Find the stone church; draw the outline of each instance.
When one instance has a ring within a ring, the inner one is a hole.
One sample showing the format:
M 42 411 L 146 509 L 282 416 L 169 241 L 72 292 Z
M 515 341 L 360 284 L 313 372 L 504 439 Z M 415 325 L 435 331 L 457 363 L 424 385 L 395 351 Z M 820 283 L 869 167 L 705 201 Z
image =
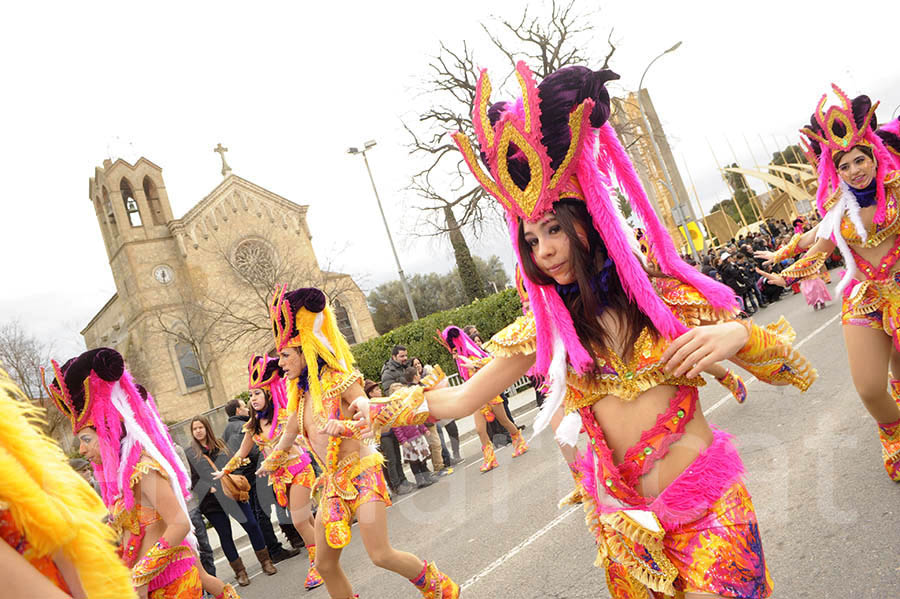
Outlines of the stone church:
M 306 217 L 308 206 L 299 205 L 231 173 L 223 155 L 223 181 L 180 219 L 173 216 L 160 167 L 142 156 L 133 166 L 124 160 L 106 160 L 89 181 L 89 197 L 94 207 L 117 290 L 81 332 L 88 347 L 113 346 L 124 355 L 132 373 L 155 397 L 164 421 L 174 423 L 220 405 L 246 389 L 249 355 L 271 351 L 273 345 L 266 304 L 277 282 L 291 287 L 314 286 L 322 288 L 331 300 L 341 330 L 352 345 L 377 335 L 364 295 L 350 276 L 322 269 L 313 249 Z

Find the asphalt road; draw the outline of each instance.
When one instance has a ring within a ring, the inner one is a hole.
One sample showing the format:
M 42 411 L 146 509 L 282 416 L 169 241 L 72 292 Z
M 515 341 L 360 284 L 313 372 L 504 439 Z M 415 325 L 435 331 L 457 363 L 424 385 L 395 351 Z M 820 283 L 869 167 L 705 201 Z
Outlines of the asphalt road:
M 713 381 L 701 390 L 701 403 L 711 423 L 734 434 L 748 471 L 748 485 L 758 512 L 764 549 L 775 586 L 774 598 L 811 598 L 900 599 L 900 485 L 889 480 L 883 468 L 875 427 L 856 396 L 848 372 L 836 301 L 816 313 L 797 294 L 758 313 L 756 320 L 764 325 L 783 314 L 795 328 L 800 349 L 818 369 L 819 379 L 808 392 L 750 382 L 748 402 L 739 406 Z M 557 510 L 557 501 L 571 489 L 571 478 L 549 432 L 532 441 L 530 451 L 513 461 L 509 447 L 498 450 L 499 469 L 481 475 L 478 442 L 465 444 L 466 467 L 428 488 L 399 498 L 388 513 L 392 545 L 434 561 L 463 587 L 462 598 L 575 599 L 608 598 L 602 570 L 593 566 L 595 551 L 580 507 Z M 342 564 L 361 599 L 410 598 L 419 596 L 407 580 L 372 566 L 358 537 L 343 552 Z M 306 555 L 278 564 L 279 573 L 271 578 L 261 574 L 250 552 L 243 554 L 253 576 L 251 586 L 239 590 L 248 599 L 291 596 L 324 599 L 329 596 L 323 587 L 306 593 L 301 587 L 306 573 Z M 519 424 L 532 424 L 534 410 L 518 417 Z M 220 576 L 229 567 L 220 561 Z

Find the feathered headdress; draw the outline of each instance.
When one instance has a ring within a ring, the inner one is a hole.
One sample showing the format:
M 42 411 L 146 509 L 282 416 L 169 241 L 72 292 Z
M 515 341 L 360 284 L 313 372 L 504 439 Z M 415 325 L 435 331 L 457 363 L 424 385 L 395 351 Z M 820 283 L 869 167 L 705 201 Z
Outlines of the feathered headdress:
M 278 359 L 264 355 L 254 354 L 250 359 L 248 366 L 249 379 L 248 384 L 248 389 L 259 389 L 268 390 L 273 406 L 271 421 L 267 438 L 272 439 L 277 429 L 278 415 L 281 410 L 287 408 L 288 403 L 283 371 L 278 364 Z
M 896 124 L 892 123 L 882 131 L 877 129 L 877 120 L 875 111 L 880 102 L 873 103 L 867 95 L 858 96 L 852 100 L 836 85 L 832 84 L 832 88 L 840 103 L 826 108 L 827 93 L 821 97 L 807 127 L 800 130 L 810 141 L 803 143 L 808 159 L 817 166 L 818 186 L 816 197 L 818 211 L 823 217 L 818 229 L 817 237 L 834 240 L 843 256 L 847 269 L 836 289 L 839 294 L 859 275 L 856 262 L 846 241 L 840 233 L 841 219 L 847 214 L 861 239 L 866 240 L 868 233 L 859 215 L 860 208 L 848 185 L 841 180 L 834 165 L 834 156 L 842 152 L 847 152 L 858 146 L 871 148 L 877 164 L 876 177 L 876 212 L 872 222 L 883 223 L 886 215 L 886 198 L 884 181 L 888 172 L 900 168 L 900 155 L 896 154 L 895 144 L 900 148 L 900 141 L 895 132 Z M 831 210 L 826 211 L 825 204 L 836 191 L 840 195 Z
M 880 102 L 872 103 L 868 96 L 862 95 L 851 100 L 837 85 L 832 84 L 832 89 L 839 99 L 839 104 L 825 108 L 828 98 L 827 94 L 823 94 L 810 120 L 810 125 L 800 130 L 809 140 L 813 150 L 818 156 L 819 187 L 817 193 L 817 205 L 820 215 L 825 216 L 825 203 L 831 195 L 840 188 L 840 179 L 834 165 L 833 158 L 837 153 L 849 151 L 858 145 L 872 148 L 877 164 L 877 206 L 874 222 L 880 223 L 884 222 L 886 205 L 883 181 L 887 172 L 893 168 L 894 160 L 880 137 L 876 135 L 877 123 L 875 111 Z
M 472 120 L 482 159 L 487 167 L 486 173 L 468 138 L 461 131 L 452 135 L 471 171 L 485 190 L 499 201 L 506 213 L 509 230 L 520 263 L 528 248 L 518 247 L 519 221 L 537 222 L 560 198 L 584 201 L 628 297 L 649 317 L 658 331 L 667 338 L 673 338 L 688 330 L 658 296 L 632 246 L 634 238 L 623 224 L 608 188 L 614 179 L 625 193 L 645 227 L 663 272 L 697 288 L 714 307 L 729 309 L 735 307 L 734 291 L 697 272 L 681 259 L 667 230 L 663 227 L 653 209 L 626 152 L 607 120 L 610 113 L 609 96 L 604 83 L 619 76 L 608 70 L 593 72 L 585 67 L 569 66 L 549 75 L 537 86 L 525 62 L 518 62 L 516 72 L 523 97 L 516 102 L 490 105 L 491 84 L 484 69 L 478 80 Z M 592 359 L 579 340 L 571 317 L 554 286 L 537 284 L 525 277 L 524 281 L 538 329 L 536 372 L 548 372 L 553 382 L 551 389 L 556 401 L 547 400 L 547 410 L 554 411 L 562 398 L 566 361 L 580 374 L 594 368 Z
M 188 512 L 185 500 L 189 497 L 190 480 L 181 461 L 176 455 L 171 437 L 160 417 L 152 397 L 135 382 L 126 368 L 123 357 L 115 349 L 99 348 L 87 351 L 69 360 L 61 368 L 54 360 L 53 365 L 55 378 L 47 385 L 43 367 L 41 373 L 45 388 L 59 410 L 69 418 L 75 433 L 86 427 L 93 427 L 98 434 L 101 462 L 93 464 L 95 475 L 101 486 L 101 494 L 105 504 L 111 507 L 120 496 L 127 511 L 134 507 L 135 499 L 131 485 L 131 477 L 143 453 L 146 453 L 162 466 L 186 516 Z M 193 547 L 197 545 L 192 532 L 188 538 Z
M 277 352 L 289 347 L 301 347 L 306 364 L 310 393 L 316 414 L 324 414 L 319 377 L 318 357 L 330 367 L 345 373 L 351 373 L 354 361 L 349 345 L 338 327 L 334 312 L 328 304 L 325 294 L 317 288 L 301 288 L 289 292 L 284 284 L 275 294 L 270 309 L 270 313 Z M 288 381 L 288 413 L 297 412 L 300 399 L 300 392 L 297 378 Z
M 64 555 L 76 569 L 80 583 L 89 597 L 103 599 L 135 597 L 129 572 L 115 552 L 113 530 L 101 522 L 108 511 L 90 485 L 70 467 L 60 447 L 40 431 L 39 424 L 44 417 L 43 411 L 31 405 L 0 367 L 0 505 L 4 505 L 30 545 L 29 551 L 34 557 L 52 556 L 57 553 Z

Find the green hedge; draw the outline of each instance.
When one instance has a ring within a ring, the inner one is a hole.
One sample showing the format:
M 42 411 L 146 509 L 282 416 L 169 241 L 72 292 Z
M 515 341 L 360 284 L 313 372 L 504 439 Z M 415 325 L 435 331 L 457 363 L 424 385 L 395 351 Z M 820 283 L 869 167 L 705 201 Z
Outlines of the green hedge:
M 448 351 L 435 339 L 438 329 L 442 330 L 451 324 L 461 327 L 471 324 L 475 325 L 485 341 L 522 314 L 520 301 L 515 289 L 509 289 L 454 309 L 438 312 L 392 330 L 383 335 L 351 347 L 358 366 L 367 379 L 379 381 L 383 364 L 390 358 L 393 346 L 397 344 L 407 347 L 409 358 L 418 357 L 428 364 L 439 363 L 449 376 L 457 371 L 455 363 Z

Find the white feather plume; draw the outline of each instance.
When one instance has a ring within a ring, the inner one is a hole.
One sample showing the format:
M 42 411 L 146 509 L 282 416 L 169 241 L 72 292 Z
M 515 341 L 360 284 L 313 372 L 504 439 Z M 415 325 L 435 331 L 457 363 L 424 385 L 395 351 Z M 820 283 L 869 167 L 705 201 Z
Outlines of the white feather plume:
M 564 343 L 558 332 L 554 329 L 554 338 L 552 358 L 547 374 L 550 384 L 548 393 L 538 415 L 533 424 L 533 430 L 532 439 L 548 426 L 553 416 L 562 403 L 566 387 L 566 371 L 567 355 Z
M 564 417 L 561 422 L 556 431 L 555 436 L 556 441 L 561 445 L 567 445 L 573 447 L 577 446 L 578 438 L 582 424 L 580 416 L 577 412 L 571 412 Z
M 840 182 L 841 194 L 836 203 L 824 216 L 819 226 L 817 238 L 833 239 L 838 247 L 847 268 L 836 289 L 837 296 L 841 296 L 844 290 L 853 280 L 858 278 L 859 272 L 855 259 L 846 241 L 841 233 L 841 224 L 843 216 L 847 214 L 862 239 L 867 239 L 867 231 L 863 224 L 859 213 L 860 209 L 855 197 L 845 182 Z
M 121 417 L 126 430 L 126 436 L 123 441 L 122 448 L 123 463 L 126 455 L 125 449 L 131 449 L 137 443 L 157 462 L 159 463 L 166 473 L 171 487 L 184 513 L 186 520 L 190 523 L 189 513 L 174 465 L 168 462 L 143 429 L 139 425 L 129 403 L 127 395 L 120 383 L 116 382 L 112 389 L 110 398 L 113 405 Z M 192 550 L 197 551 L 197 541 L 191 524 L 191 529 L 185 538 Z M 119 480 L 122 485 L 130 484 L 128 480 L 122 481 L 124 473 L 122 463 L 119 467 Z

